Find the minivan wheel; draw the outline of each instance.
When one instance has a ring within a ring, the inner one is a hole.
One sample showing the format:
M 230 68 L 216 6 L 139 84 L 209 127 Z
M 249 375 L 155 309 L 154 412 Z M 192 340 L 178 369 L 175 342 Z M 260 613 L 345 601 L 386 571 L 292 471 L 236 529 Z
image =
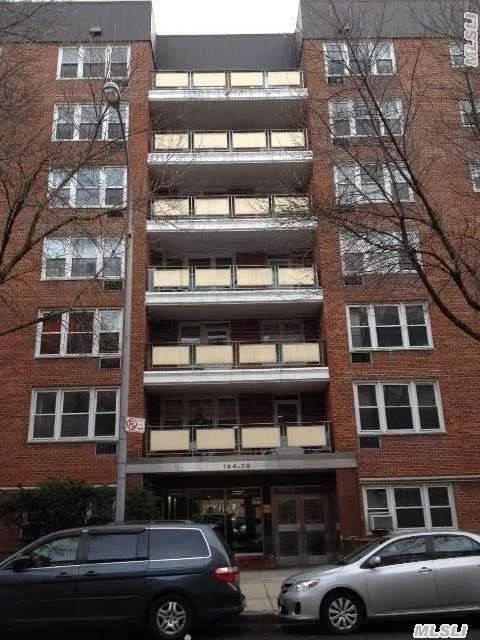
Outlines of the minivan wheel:
M 193 624 L 193 609 L 189 602 L 181 596 L 174 594 L 167 594 L 157 599 L 153 604 L 150 611 L 149 620 L 150 627 L 155 636 L 164 640 L 175 640 L 182 638 L 191 631 Z
M 322 604 L 321 621 L 329 631 L 338 635 L 345 635 L 357 632 L 362 624 L 364 617 L 364 612 L 363 605 L 359 598 L 354 594 L 348 591 L 338 591 L 328 594 Z

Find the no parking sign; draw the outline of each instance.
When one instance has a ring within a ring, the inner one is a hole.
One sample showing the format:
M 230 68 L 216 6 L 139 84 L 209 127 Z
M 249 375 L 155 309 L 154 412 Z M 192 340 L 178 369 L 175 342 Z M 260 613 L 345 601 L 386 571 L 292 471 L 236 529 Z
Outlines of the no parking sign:
M 125 429 L 127 433 L 145 433 L 145 419 L 141 418 L 131 417 L 127 417 L 125 423 Z

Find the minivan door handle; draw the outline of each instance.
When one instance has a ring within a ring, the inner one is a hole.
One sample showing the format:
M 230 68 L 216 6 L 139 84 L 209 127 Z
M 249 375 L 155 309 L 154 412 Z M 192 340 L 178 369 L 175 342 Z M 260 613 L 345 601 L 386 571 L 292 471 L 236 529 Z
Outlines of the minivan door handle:
M 423 567 L 417 571 L 420 573 L 427 573 L 432 572 L 432 569 L 428 567 Z
M 93 570 L 89 570 L 83 575 L 88 576 L 96 576 L 100 575 L 99 572 L 97 572 Z

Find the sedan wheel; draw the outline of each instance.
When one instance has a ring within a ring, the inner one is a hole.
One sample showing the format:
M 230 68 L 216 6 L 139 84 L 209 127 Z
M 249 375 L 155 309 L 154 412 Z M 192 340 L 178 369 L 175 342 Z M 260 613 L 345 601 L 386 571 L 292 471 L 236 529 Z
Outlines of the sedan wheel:
M 190 605 L 185 599 L 180 596 L 173 595 L 161 597 L 157 600 L 152 608 L 150 618 L 150 627 L 156 636 L 165 640 L 176 640 L 183 637 L 190 632 L 193 622 L 193 613 Z
M 363 617 L 363 612 L 361 604 L 354 595 L 347 592 L 341 593 L 336 592 L 327 597 L 323 607 L 323 611 L 322 620 L 330 631 L 337 634 L 345 634 L 353 633 L 358 630 L 361 625 Z

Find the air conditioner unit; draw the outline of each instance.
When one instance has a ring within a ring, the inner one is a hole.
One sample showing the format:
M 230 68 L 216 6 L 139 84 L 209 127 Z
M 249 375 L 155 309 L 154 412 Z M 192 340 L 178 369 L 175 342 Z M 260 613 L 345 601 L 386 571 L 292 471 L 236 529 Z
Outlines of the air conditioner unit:
M 342 75 L 337 75 L 333 76 L 328 76 L 328 84 L 333 85 L 343 84 L 344 82 L 344 76 Z
M 99 368 L 102 369 L 120 369 L 121 363 L 121 359 L 118 357 L 104 357 L 100 358 Z
M 347 138 L 338 137 L 334 137 L 333 140 L 333 145 L 336 146 L 343 147 L 347 147 L 351 145 L 351 140 Z
M 360 286 L 364 284 L 364 279 L 363 275 L 359 274 L 346 274 L 343 278 L 344 285 L 349 286 Z
M 381 449 L 381 441 L 380 436 L 367 436 L 363 435 L 358 437 L 359 448 L 364 449 Z
M 391 515 L 382 515 L 376 514 L 369 516 L 369 527 L 371 531 L 376 531 L 380 530 L 384 531 L 393 530 L 393 520 Z
M 123 280 L 119 279 L 107 279 L 102 281 L 103 283 L 103 289 L 106 291 L 119 291 L 123 290 Z

